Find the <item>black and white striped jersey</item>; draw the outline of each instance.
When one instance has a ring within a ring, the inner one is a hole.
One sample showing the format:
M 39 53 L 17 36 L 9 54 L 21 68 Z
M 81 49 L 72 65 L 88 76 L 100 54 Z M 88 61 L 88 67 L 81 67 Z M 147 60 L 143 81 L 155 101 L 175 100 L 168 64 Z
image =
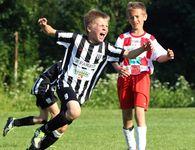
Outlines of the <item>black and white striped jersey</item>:
M 44 93 L 48 91 L 46 90 L 50 90 L 54 89 L 52 88 L 55 84 L 56 80 L 57 82 L 58 77 L 62 71 L 62 61 L 59 61 L 57 62 L 43 72 L 36 80 L 32 88 L 31 92 L 33 95 L 40 94 L 46 94 Z
M 80 103 L 82 104 L 88 99 L 91 94 L 92 90 L 100 77 L 100 75 L 108 62 L 118 62 L 118 61 L 123 59 L 123 56 L 124 50 L 117 48 L 109 43 L 104 42 L 97 44 L 93 44 L 88 41 L 86 35 L 79 34 L 60 31 L 56 31 L 57 44 L 64 46 L 67 50 L 65 52 L 63 63 L 64 63 L 63 68 L 64 73 L 61 76 L 59 82 L 59 86 L 68 87 L 66 86 L 71 86 L 75 92 Z

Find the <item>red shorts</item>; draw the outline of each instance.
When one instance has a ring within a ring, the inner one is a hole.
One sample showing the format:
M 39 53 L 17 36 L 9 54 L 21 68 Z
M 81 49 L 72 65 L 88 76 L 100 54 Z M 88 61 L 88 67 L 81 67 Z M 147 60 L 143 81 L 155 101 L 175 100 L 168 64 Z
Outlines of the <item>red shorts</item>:
M 150 88 L 150 75 L 148 72 L 144 72 L 138 75 L 132 75 L 128 77 L 120 77 L 119 76 L 117 85 L 118 91 L 118 95 L 121 109 L 128 109 L 137 106 L 145 108 L 146 111 L 147 109 L 149 104 Z

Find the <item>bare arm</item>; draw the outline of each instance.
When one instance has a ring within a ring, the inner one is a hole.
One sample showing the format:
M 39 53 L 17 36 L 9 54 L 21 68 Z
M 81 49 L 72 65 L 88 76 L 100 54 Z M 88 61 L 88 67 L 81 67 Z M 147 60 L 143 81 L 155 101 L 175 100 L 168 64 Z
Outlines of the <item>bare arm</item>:
M 145 51 L 148 51 L 153 49 L 152 46 L 151 42 L 148 42 L 146 43 L 141 47 L 137 49 L 131 51 L 125 50 L 125 51 L 123 55 L 125 57 L 131 59 L 135 58 L 139 55 Z
M 40 26 L 42 31 L 45 33 L 50 36 L 55 36 L 56 30 L 49 25 L 47 23 L 47 19 L 45 18 L 41 18 L 38 20 L 39 26 Z
M 112 64 L 112 65 L 114 68 L 119 74 L 119 76 L 123 76 L 126 77 L 130 76 L 130 74 L 128 70 L 122 67 L 116 62 L 115 62 L 113 63 Z
M 174 59 L 174 52 L 170 49 L 167 50 L 167 55 L 163 55 L 158 58 L 157 61 L 160 63 L 166 62 L 166 61 Z
M 145 51 L 148 51 L 153 49 L 152 46 L 153 45 L 149 42 L 146 43 L 141 47 L 137 49 L 131 51 L 127 50 L 124 51 L 123 57 L 125 57 L 131 59 L 135 58 L 139 55 Z M 113 66 L 117 72 L 118 72 L 120 76 L 124 77 L 128 77 L 130 74 L 128 70 L 122 67 L 116 62 L 111 64 L 113 65 Z

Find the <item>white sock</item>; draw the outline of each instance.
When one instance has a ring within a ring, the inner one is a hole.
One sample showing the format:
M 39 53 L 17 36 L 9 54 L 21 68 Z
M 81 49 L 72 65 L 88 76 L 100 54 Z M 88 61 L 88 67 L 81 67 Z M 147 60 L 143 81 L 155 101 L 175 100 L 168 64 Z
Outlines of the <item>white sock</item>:
M 146 126 L 144 127 L 137 127 L 136 130 L 136 134 L 137 132 L 136 138 L 137 146 L 138 150 L 145 150 L 146 148 L 146 137 L 147 127 Z
M 59 138 L 64 134 L 62 133 L 61 133 L 56 130 L 55 130 L 51 133 L 53 133 L 54 137 Z
M 128 146 L 128 150 L 136 150 L 136 143 L 134 133 L 134 127 L 132 130 L 128 129 L 124 129 L 123 127 L 123 133 L 125 137 L 126 142 Z

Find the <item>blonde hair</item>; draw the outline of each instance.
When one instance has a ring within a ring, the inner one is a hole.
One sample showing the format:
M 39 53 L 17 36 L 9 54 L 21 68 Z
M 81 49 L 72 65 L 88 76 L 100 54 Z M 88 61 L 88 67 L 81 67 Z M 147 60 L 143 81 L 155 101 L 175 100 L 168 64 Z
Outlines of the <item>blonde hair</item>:
M 128 19 L 129 15 L 129 12 L 133 9 L 142 9 L 147 15 L 146 7 L 144 3 L 140 2 L 130 2 L 127 4 L 126 15 Z
M 93 22 L 95 19 L 100 18 L 108 19 L 108 22 L 110 20 L 110 16 L 103 12 L 96 9 L 91 9 L 91 10 L 87 12 L 84 16 L 84 26 L 87 33 L 87 28 L 89 24 Z

